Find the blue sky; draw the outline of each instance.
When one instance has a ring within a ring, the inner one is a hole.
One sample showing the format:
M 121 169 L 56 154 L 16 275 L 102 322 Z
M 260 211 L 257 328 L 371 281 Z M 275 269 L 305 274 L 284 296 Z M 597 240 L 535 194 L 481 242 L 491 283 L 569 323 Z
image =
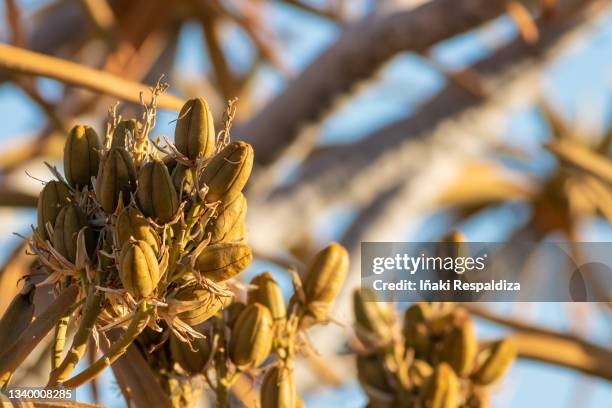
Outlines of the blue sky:
M 345 143 L 364 136 L 371 131 L 411 112 L 419 102 L 435 93 L 444 83 L 444 78 L 422 59 L 410 54 L 401 54 L 383 69 L 377 82 L 365 88 L 323 124 L 322 143 Z M 609 127 L 612 111 L 612 14 L 595 27 L 588 40 L 573 49 L 549 67 L 543 82 L 546 99 L 570 121 L 595 130 L 603 123 Z M 596 407 L 612 406 L 612 387 L 603 381 L 591 381 L 585 387 L 581 376 L 572 371 L 536 363 L 520 361 L 495 395 L 494 407 L 513 407 L 572 406 L 580 392 L 588 396 L 582 407 Z M 330 24 L 286 7 L 278 7 L 270 20 L 281 33 L 283 53 L 290 68 L 297 72 L 318 55 L 338 35 L 338 29 Z M 16 87 L 4 84 L 0 86 L 0 149 L 19 143 L 14 136 L 27 137 L 42 125 L 45 116 Z M 481 35 L 469 33 L 439 45 L 431 53 L 436 61 L 450 68 L 462 67 L 486 55 L 486 47 Z M 537 144 L 547 137 L 547 130 L 533 108 L 510 113 L 503 133 L 510 142 L 528 148 L 536 148 Z M 181 76 L 199 76 L 210 65 L 201 51 L 203 47 L 199 30 L 196 25 L 187 25 L 183 31 L 177 58 Z M 17 242 L 9 231 L 25 232 L 36 216 L 32 210 L 0 210 L 0 217 L 4 227 L 0 231 L 0 262 Z M 305 398 L 310 407 L 357 407 L 364 402 L 364 397 L 353 382 L 337 390 L 328 390 Z M 564 304 L 534 304 L 530 309 L 533 313 L 525 318 L 554 328 L 569 329 Z M 252 55 L 244 36 L 235 30 L 227 30 L 229 60 L 236 66 L 246 66 Z M 500 233 L 500 221 L 505 218 L 498 214 L 472 226 L 469 237 L 474 240 L 495 240 Z M 485 28 L 488 38 L 503 42 L 517 35 L 510 21 L 501 19 Z M 260 89 L 267 94 L 279 92 L 286 82 L 271 69 L 264 69 L 259 73 Z M 605 344 L 611 344 L 612 335 L 610 319 L 591 322 L 590 339 Z M 162 112 L 158 121 L 158 133 L 172 134 L 174 114 Z M 610 240 L 610 225 L 590 226 L 593 239 Z M 56 98 L 61 85 L 45 79 L 42 84 L 45 95 Z M 432 215 L 416 233 L 431 230 L 432 225 L 443 226 L 445 221 Z M 481 324 L 478 330 L 486 336 L 500 336 L 504 331 L 490 325 Z M 115 393 L 107 389 L 104 400 L 111 405 L 120 406 Z M 30 11 L 42 1 L 30 0 L 20 2 Z M 513 305 L 496 305 L 504 312 L 510 311 Z M 87 392 L 80 391 L 80 398 L 88 398 Z M 0 2 L 0 20 L 5 13 Z M 0 26 L 0 40 L 6 39 Z M 334 230 L 326 232 L 333 238 Z M 269 269 L 273 266 L 258 264 Z

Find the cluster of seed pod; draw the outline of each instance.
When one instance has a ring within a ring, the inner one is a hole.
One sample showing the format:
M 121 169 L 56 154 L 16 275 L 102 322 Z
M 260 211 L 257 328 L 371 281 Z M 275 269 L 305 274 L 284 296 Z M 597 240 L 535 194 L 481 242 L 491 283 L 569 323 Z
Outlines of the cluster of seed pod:
M 342 286 L 348 271 L 348 254 L 342 246 L 333 242 L 315 256 L 302 278 L 296 273 L 294 277 L 294 292 L 287 303 L 281 289 L 271 273 L 267 272 L 258 275 L 251 280 L 244 301 L 236 300 L 221 313 L 197 328 L 207 335 L 205 339 L 197 339 L 190 345 L 173 336 L 165 350 L 159 351 L 170 356 L 169 361 L 176 363 L 186 376 L 204 374 L 208 377 L 212 370 L 218 381 L 210 386 L 217 391 L 217 398 L 222 399 L 236 379 L 244 372 L 254 373 L 263 372 L 260 390 L 260 405 L 266 408 L 297 408 L 304 405 L 297 392 L 294 374 L 294 359 L 301 349 L 309 346 L 302 333 L 305 329 L 315 324 L 327 322 L 329 309 Z
M 401 407 L 444 408 L 480 408 L 489 406 L 487 387 L 502 377 L 516 357 L 516 346 L 510 338 L 500 340 L 480 345 L 476 337 L 474 324 L 466 310 L 449 303 L 415 303 L 405 310 L 402 324 L 391 304 L 377 302 L 372 292 L 355 291 L 354 298 L 355 330 L 358 341 L 358 354 L 357 361 L 358 379 L 369 399 L 369 408 Z
M 114 114 L 103 141 L 90 126 L 76 126 L 71 130 L 64 149 L 64 177 L 51 167 L 57 179 L 46 183 L 40 194 L 38 204 L 38 224 L 34 231 L 31 247 L 48 276 L 43 284 L 55 284 L 58 289 L 77 285 L 81 302 L 77 310 L 78 328 L 68 352 L 63 353 L 68 315 L 60 321 L 56 330 L 50 385 L 77 386 L 93 378 L 125 352 L 126 348 L 146 329 L 168 336 L 170 332 L 185 342 L 204 336 L 192 327 L 207 320 L 231 301 L 233 295 L 227 283 L 250 264 L 252 257 L 251 249 L 245 242 L 246 199 L 241 192 L 249 177 L 253 161 L 253 151 L 250 145 L 241 141 L 229 143 L 225 134 L 217 140 L 210 111 L 204 98 L 189 100 L 181 110 L 176 125 L 174 144 L 167 140 L 165 146 L 148 138 L 156 116 L 153 103 L 145 109 L 143 121 L 122 120 Z M 90 336 L 117 327 L 127 327 L 120 339 L 108 347 L 103 357 L 74 377 L 69 376 L 83 355 Z

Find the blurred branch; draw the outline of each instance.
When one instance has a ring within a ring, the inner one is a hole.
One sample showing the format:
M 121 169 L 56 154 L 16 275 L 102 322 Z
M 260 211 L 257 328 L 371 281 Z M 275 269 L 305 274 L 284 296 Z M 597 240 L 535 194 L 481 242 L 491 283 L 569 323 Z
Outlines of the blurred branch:
M 37 207 L 37 197 L 31 194 L 15 190 L 3 184 L 0 187 L 0 207 Z
M 435 0 L 410 10 L 400 11 L 385 15 L 373 15 L 346 29 L 337 42 L 330 47 L 277 97 L 260 113 L 236 130 L 237 138 L 249 139 L 257 152 L 256 161 L 265 164 L 273 161 L 296 136 L 298 129 L 307 122 L 315 120 L 329 107 L 337 96 L 347 91 L 358 81 L 369 78 L 383 63 L 401 51 L 423 52 L 436 43 L 472 28 L 504 13 L 506 0 Z M 539 0 L 527 0 L 529 6 L 539 5 Z M 572 3 L 580 0 L 565 0 Z
M 574 369 L 612 381 L 612 351 L 589 342 L 571 333 L 560 333 L 556 331 L 525 323 L 521 321 L 496 314 L 487 309 L 469 304 L 463 304 L 473 315 L 491 322 L 505 326 L 519 332 L 511 336 L 517 343 L 520 357 L 544 362 Z
M 0 296 L 0 316 L 2 316 L 12 299 L 19 291 L 21 286 L 19 283 L 21 278 L 30 272 L 30 268 L 36 258 L 26 253 L 27 248 L 29 243 L 29 239 L 19 243 L 15 249 L 9 254 L 8 258 L 0 270 L 0 292 L 3 296 Z
M 18 73 L 48 77 L 65 83 L 82 87 L 93 91 L 111 95 L 135 103 L 139 103 L 140 94 L 148 95 L 150 88 L 144 85 L 118 77 L 114 75 L 71 62 L 3 44 L 0 44 L 0 68 Z M 169 94 L 162 94 L 158 99 L 158 107 L 176 111 L 180 110 L 184 100 Z
M 340 22 L 342 21 L 342 16 L 338 11 L 331 7 L 325 9 L 312 6 L 311 5 L 299 0 L 281 0 L 284 2 L 292 6 L 305 11 L 312 14 L 335 21 Z

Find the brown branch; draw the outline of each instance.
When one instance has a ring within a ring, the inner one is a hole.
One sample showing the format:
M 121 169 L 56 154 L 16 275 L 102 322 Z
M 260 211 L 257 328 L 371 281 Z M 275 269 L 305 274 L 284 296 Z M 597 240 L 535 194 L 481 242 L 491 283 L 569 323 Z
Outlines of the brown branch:
M 0 68 L 19 73 L 52 78 L 68 84 L 79 86 L 97 92 L 114 96 L 132 102 L 139 103 L 139 97 L 142 92 L 147 96 L 151 90 L 145 85 L 121 78 L 117 76 L 75 63 L 25 50 L 0 43 Z M 181 98 L 168 94 L 162 94 L 158 99 L 158 107 L 178 111 L 184 102 Z
M 423 52 L 436 43 L 477 26 L 505 12 L 506 0 L 434 0 L 416 8 L 385 15 L 373 15 L 350 27 L 342 34 L 337 42 L 328 49 L 260 113 L 238 129 L 237 136 L 252 142 L 257 153 L 256 161 L 264 164 L 272 162 L 295 137 L 299 128 L 306 123 L 317 119 L 332 103 L 337 96 L 349 90 L 352 85 L 361 80 L 368 78 L 386 61 L 401 51 Z M 531 6 L 539 4 L 539 0 L 528 0 L 527 4 Z
M 0 185 L 0 207 L 37 207 L 37 196 L 27 193 L 18 191 L 8 187 L 4 185 Z
M 486 309 L 472 305 L 464 304 L 472 315 L 510 328 L 519 332 L 512 335 L 517 343 L 519 357 L 530 359 L 573 369 L 612 381 L 612 350 L 596 345 L 570 333 L 563 333 L 533 325 L 514 319 L 498 315 Z

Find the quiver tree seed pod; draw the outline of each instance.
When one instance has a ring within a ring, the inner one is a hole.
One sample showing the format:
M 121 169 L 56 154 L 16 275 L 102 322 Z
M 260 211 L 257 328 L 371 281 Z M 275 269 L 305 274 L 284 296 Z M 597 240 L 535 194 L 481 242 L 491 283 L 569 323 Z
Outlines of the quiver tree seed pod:
M 247 208 L 247 202 L 245 196 L 240 192 L 234 199 L 222 208 L 216 218 L 210 220 L 206 228 L 206 232 L 211 234 L 211 243 L 215 243 L 223 241 L 227 242 L 240 240 L 244 238 L 245 232 L 245 223 Z
M 53 234 L 53 246 L 61 255 L 71 262 L 76 262 L 78 236 L 79 232 L 84 228 L 86 251 L 90 256 L 95 246 L 93 234 L 88 224 L 87 216 L 80 208 L 73 204 L 69 204 L 61 210 L 56 219 Z
M 270 310 L 272 317 L 275 321 L 278 320 L 284 319 L 286 315 L 286 305 L 280 288 L 270 272 L 265 272 L 253 278 L 250 284 L 257 287 L 248 291 L 248 304 L 258 303 L 264 305 Z
M 49 237 L 46 226 L 48 222 L 52 228 L 55 224 L 56 219 L 62 208 L 64 206 L 68 204 L 70 200 L 70 193 L 67 186 L 62 182 L 53 180 L 46 183 L 41 192 L 38 199 L 38 206 L 37 214 L 38 220 L 37 231 L 44 240 L 49 239 Z
M 309 314 L 319 321 L 326 320 L 330 306 L 340 290 L 345 280 L 349 266 L 349 257 L 348 253 L 344 247 L 337 243 L 332 243 L 317 254 L 307 270 L 303 283 L 303 287 Z
M 170 339 L 170 348 L 172 360 L 179 364 L 183 370 L 190 374 L 195 374 L 202 373 L 210 359 L 211 355 L 211 351 L 210 336 L 206 338 L 197 338 L 192 341 L 191 344 L 184 342 L 172 335 Z
M 405 311 L 402 331 L 405 341 L 405 346 L 415 351 L 416 356 L 425 358 L 428 356 L 431 346 L 430 335 L 427 323 L 431 315 L 431 309 L 428 304 L 419 302 L 412 305 Z
M 515 359 L 517 354 L 517 347 L 515 342 L 510 338 L 497 341 L 482 351 L 478 357 L 480 363 L 473 376 L 473 380 L 478 384 L 487 385 L 493 383 L 502 377 Z
M 194 175 L 192 169 L 182 164 L 177 164 L 174 168 L 171 175 L 172 182 L 176 192 L 180 194 L 181 193 L 188 196 L 193 190 L 195 185 Z
M 254 368 L 262 364 L 271 351 L 273 336 L 273 321 L 272 316 L 268 308 L 260 304 L 256 303 L 246 307 L 240 314 L 234 326 L 229 345 L 229 353 L 230 357 L 236 366 L 241 369 L 250 368 Z
M 225 305 L 226 301 L 231 298 L 226 297 L 222 297 L 196 284 L 193 284 L 182 287 L 171 298 L 184 302 L 193 302 L 193 304 L 189 309 L 178 314 L 179 318 L 190 326 L 195 326 L 204 322 L 216 314 Z
M 225 319 L 227 326 L 232 330 L 239 316 L 246 307 L 247 306 L 245 303 L 238 301 L 233 301 L 225 310 L 226 315 Z
M 384 357 L 377 355 L 371 355 L 367 356 L 363 355 L 358 355 L 356 360 L 357 368 L 357 377 L 359 382 L 371 398 L 380 393 L 390 393 L 393 389 L 389 381 L 389 374 L 385 368 L 384 361 Z M 368 390 L 369 390 L 375 391 L 371 396 Z
M 421 406 L 432 408 L 456 408 L 459 403 L 459 381 L 453 369 L 447 364 L 442 362 L 435 367 L 434 372 L 425 382 L 420 391 Z
M 459 325 L 452 328 L 450 332 L 443 341 L 441 356 L 441 360 L 447 362 L 455 371 L 460 376 L 464 376 L 470 373 L 473 369 L 478 349 L 478 344 L 475 332 L 474 323 L 470 320 L 466 320 Z
M 160 244 L 160 238 L 147 220 L 138 209 L 131 207 L 126 207 L 118 216 L 115 224 L 118 241 L 118 247 L 122 248 L 124 244 L 132 238 L 136 240 L 141 240 L 149 244 L 156 254 L 159 254 Z
M 145 215 L 163 223 L 170 222 L 178 210 L 178 198 L 171 179 L 168 170 L 163 162 L 159 160 L 152 160 L 141 167 L 138 177 L 138 186 L 136 194 L 138 204 Z
M 95 190 L 97 199 L 101 206 L 107 213 L 112 214 L 116 210 L 121 194 L 124 205 L 129 202 L 131 193 L 135 190 L 136 184 L 136 174 L 133 161 L 131 156 L 124 148 L 114 147 L 106 154 L 101 163 L 96 182 L 96 186 Z
M 79 189 L 89 185 L 91 178 L 97 175 L 99 168 L 99 158 L 100 142 L 98 136 L 92 127 L 77 125 L 71 131 L 66 141 L 64 149 L 64 173 L 69 184 L 73 187 Z
M 413 361 L 408 370 L 408 375 L 410 380 L 412 384 L 418 388 L 420 388 L 424 383 L 433 373 L 433 368 L 424 360 L 417 359 Z
M 206 201 L 211 202 L 221 201 L 229 202 L 242 191 L 247 182 L 251 172 L 253 164 L 253 151 L 252 146 L 245 142 L 241 141 L 237 141 L 229 144 L 209 161 L 203 172 L 200 182 L 204 185 L 208 186 L 208 192 L 206 196 Z
M 299 399 L 296 386 L 293 370 L 287 367 L 282 367 L 276 364 L 265 373 L 261 388 L 260 397 L 261 407 L 270 408 L 297 408 Z
M 250 263 L 252 259 L 252 253 L 251 249 L 248 245 L 240 243 L 218 243 L 205 248 L 196 260 L 195 267 L 198 272 L 204 276 L 216 282 L 224 281 L 235 276 L 247 267 Z
M 175 144 L 178 151 L 192 160 L 197 158 L 199 154 L 204 158 L 208 158 L 214 154 L 216 138 L 212 114 L 206 101 L 202 98 L 196 98 L 187 101 L 181 109 L 176 123 L 175 134 Z
M 126 148 L 128 140 L 134 137 L 135 134 L 138 130 L 139 126 L 138 122 L 134 118 L 129 120 L 123 120 L 118 123 L 113 132 L 112 137 L 111 146 L 113 147 Z
M 356 324 L 356 335 L 363 344 L 369 347 L 378 347 L 383 346 L 389 342 L 391 338 L 395 321 L 395 310 L 387 303 L 373 301 L 373 292 L 369 290 L 354 290 L 353 302 L 353 306 Z
M 145 297 L 151 294 L 155 289 L 160 279 L 160 274 L 159 265 L 154 251 L 147 242 L 140 240 L 133 240 L 125 243 L 122 248 L 119 257 L 118 269 L 120 278 L 124 288 L 135 298 Z

